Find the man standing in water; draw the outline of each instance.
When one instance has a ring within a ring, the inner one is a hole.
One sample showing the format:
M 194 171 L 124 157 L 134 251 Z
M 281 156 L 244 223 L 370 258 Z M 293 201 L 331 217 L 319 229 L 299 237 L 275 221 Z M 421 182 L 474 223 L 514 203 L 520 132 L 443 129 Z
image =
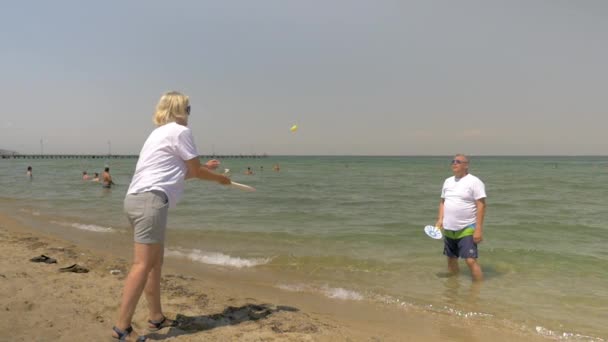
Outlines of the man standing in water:
M 443 184 L 436 226 L 443 227 L 444 239 L 444 253 L 447 257 L 448 269 L 451 274 L 459 273 L 458 258 L 464 258 L 470 270 L 474 281 L 479 281 L 483 279 L 483 274 L 480 266 L 477 262 L 478 254 L 477 244 L 483 240 L 483 224 L 486 205 L 485 200 L 486 196 L 484 183 L 478 178 L 468 173 L 469 161 L 464 154 L 456 154 L 451 162 L 451 166 L 454 176 L 447 178 Z
M 103 173 L 102 174 L 102 187 L 105 188 L 111 188 L 114 183 L 111 176 L 109 170 L 110 172 L 109 167 L 106 166 Z

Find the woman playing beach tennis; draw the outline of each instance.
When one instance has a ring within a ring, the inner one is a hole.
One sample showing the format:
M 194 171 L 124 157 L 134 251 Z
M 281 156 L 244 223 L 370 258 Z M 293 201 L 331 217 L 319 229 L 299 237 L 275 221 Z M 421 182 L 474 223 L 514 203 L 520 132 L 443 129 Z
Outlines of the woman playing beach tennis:
M 160 301 L 160 291 L 161 269 L 163 262 L 165 233 L 167 221 L 168 208 L 176 205 L 182 194 L 185 180 L 189 178 L 197 178 L 227 185 L 232 183 L 226 176 L 214 173 L 206 165 L 201 165 L 191 131 L 187 126 L 190 110 L 189 97 L 177 92 L 168 92 L 160 98 L 153 120 L 157 127 L 148 137 L 140 153 L 133 178 L 124 201 L 124 208 L 134 232 L 134 256 L 133 263 L 124 285 L 118 320 L 112 331 L 113 338 L 123 341 L 145 341 L 145 336 L 138 336 L 131 327 L 131 323 L 137 303 L 143 291 L 147 300 L 149 312 L 148 328 L 153 331 L 177 325 L 175 321 L 164 316 Z

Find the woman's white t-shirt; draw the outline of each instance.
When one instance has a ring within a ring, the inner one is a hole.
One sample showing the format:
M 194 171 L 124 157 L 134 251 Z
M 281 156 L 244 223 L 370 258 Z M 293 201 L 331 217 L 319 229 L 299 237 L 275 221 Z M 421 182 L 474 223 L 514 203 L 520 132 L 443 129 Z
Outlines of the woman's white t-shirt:
M 170 207 L 175 207 L 182 195 L 187 171 L 186 161 L 198 157 L 198 152 L 190 129 L 185 126 L 172 122 L 155 129 L 149 136 L 144 144 L 140 153 L 135 172 L 128 190 L 126 194 L 134 194 L 154 190 L 161 190 L 167 195 Z
M 453 176 L 446 179 L 443 185 L 441 196 L 444 200 L 444 206 L 443 225 L 444 229 L 454 231 L 463 229 L 472 224 L 476 223 L 476 217 L 477 211 L 476 200 L 486 197 L 485 187 L 482 181 L 474 175 L 468 174 L 463 177 L 458 179 Z

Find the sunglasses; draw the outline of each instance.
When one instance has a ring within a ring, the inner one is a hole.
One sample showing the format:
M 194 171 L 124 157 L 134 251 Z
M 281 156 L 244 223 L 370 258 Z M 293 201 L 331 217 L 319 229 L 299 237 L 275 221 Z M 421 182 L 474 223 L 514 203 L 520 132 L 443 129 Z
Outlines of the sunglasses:
M 463 164 L 467 163 L 466 161 L 454 159 L 451 162 L 451 164 Z
M 189 104 L 186 108 L 186 111 L 189 116 L 190 114 L 191 108 Z

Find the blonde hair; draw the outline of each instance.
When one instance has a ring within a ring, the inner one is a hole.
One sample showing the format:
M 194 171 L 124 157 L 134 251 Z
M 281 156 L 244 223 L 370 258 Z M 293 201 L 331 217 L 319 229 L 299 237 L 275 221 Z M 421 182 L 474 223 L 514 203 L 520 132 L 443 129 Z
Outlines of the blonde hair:
M 161 126 L 171 122 L 187 123 L 188 113 L 187 108 L 189 105 L 189 97 L 180 93 L 175 91 L 171 91 L 162 95 L 156 107 L 156 110 L 153 117 L 153 121 L 156 126 Z

